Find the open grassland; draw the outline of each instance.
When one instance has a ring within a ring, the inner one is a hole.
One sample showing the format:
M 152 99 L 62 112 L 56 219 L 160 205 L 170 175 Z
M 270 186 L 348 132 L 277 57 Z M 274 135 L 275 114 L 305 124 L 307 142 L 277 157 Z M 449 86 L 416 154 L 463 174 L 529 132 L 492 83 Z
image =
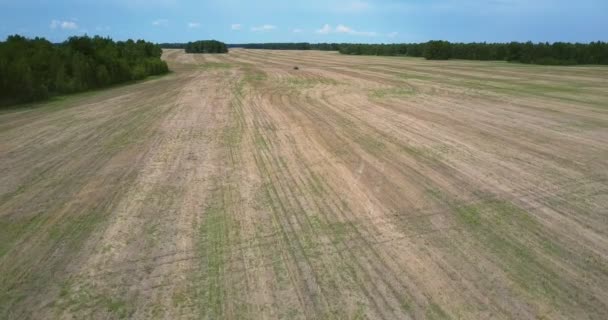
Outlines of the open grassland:
M 0 112 L 0 319 L 40 318 L 345 319 L 608 319 L 608 67 L 548 67 L 489 62 L 442 61 L 432 62 L 411 58 L 355 57 L 322 52 L 236 50 L 227 55 L 187 55 L 178 49 L 163 52 L 174 73 L 133 85 L 68 97 L 43 104 Z

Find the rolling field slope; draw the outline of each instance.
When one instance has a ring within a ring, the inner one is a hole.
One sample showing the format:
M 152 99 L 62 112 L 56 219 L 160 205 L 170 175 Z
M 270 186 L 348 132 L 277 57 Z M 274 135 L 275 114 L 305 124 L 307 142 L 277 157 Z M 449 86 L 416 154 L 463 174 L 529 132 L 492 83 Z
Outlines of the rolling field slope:
M 33 107 L 0 111 L 0 318 L 112 319 L 116 318 L 269 319 L 608 319 L 608 67 L 546 67 L 495 62 L 429 61 L 411 58 L 359 57 L 312 51 L 262 51 L 235 49 L 226 55 L 187 55 L 180 50 L 165 50 L 163 56 L 174 73 L 135 84 L 62 98 Z

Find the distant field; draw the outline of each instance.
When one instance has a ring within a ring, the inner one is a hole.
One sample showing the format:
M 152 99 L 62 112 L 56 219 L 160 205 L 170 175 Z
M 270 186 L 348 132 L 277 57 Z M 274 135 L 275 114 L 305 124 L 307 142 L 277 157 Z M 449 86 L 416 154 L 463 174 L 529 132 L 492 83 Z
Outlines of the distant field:
M 608 319 L 608 66 L 546 67 L 495 62 L 429 61 L 414 58 L 358 57 L 318 51 L 268 51 L 235 49 L 226 55 L 186 55 L 180 50 L 165 50 L 163 56 L 174 73 L 141 83 L 67 97 L 31 107 L 0 111 L 0 319 L 45 318 L 106 319 L 122 318 L 265 319 Z

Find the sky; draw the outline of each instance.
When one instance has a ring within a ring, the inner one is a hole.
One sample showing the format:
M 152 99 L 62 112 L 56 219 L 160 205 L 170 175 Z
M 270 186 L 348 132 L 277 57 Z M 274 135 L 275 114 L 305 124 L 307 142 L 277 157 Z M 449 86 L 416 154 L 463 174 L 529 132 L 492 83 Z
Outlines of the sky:
M 255 1 L 231 0 L 0 0 L 0 38 L 4 39 L 9 35 L 18 34 L 30 37 L 41 36 L 58 43 L 73 35 L 96 35 L 109 36 L 116 40 L 141 39 L 156 42 L 183 42 L 207 39 L 215 39 L 229 43 L 292 42 L 312 42 L 390 43 L 421 42 L 432 40 L 446 40 L 454 42 L 562 41 L 573 42 L 608 41 L 608 0 L 374 0 L 283 0 L 261 0 Z

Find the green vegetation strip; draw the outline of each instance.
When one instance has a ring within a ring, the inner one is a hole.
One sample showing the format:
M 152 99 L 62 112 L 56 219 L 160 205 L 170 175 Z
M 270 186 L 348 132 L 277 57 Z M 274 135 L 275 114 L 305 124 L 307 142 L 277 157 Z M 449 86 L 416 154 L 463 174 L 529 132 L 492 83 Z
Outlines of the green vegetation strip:
M 548 303 L 557 306 L 567 306 L 573 304 L 583 304 L 592 307 L 594 298 L 590 293 L 582 291 L 578 284 L 569 279 L 560 276 L 558 269 L 551 261 L 551 256 L 563 260 L 575 259 L 575 253 L 570 252 L 557 241 L 530 213 L 509 202 L 495 197 L 485 196 L 475 202 L 464 204 L 454 200 L 439 191 L 429 191 L 432 197 L 449 206 L 454 212 L 457 220 L 463 228 L 477 240 L 480 246 L 491 253 L 493 257 L 493 262 L 500 266 L 514 283 L 525 293 L 544 300 Z M 585 266 L 591 269 L 598 268 L 591 266 Z M 576 294 L 578 299 L 573 299 Z
M 379 99 L 393 97 L 405 97 L 414 95 L 416 93 L 414 89 L 409 87 L 392 87 L 390 88 L 386 88 L 371 90 L 369 95 L 371 98 L 375 98 Z

